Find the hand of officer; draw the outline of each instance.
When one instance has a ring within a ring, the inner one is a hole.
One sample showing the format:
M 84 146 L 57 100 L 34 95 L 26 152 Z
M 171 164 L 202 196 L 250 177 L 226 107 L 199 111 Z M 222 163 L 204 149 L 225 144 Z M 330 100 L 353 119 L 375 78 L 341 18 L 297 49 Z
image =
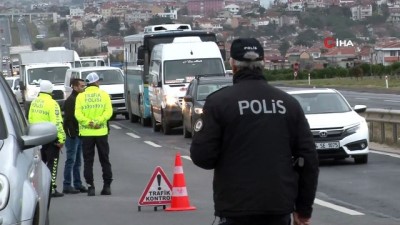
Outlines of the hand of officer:
M 54 144 L 61 150 L 61 149 L 64 145 L 65 144 L 58 143 Z
M 310 225 L 311 223 L 310 218 L 306 218 L 300 217 L 300 215 L 296 212 L 293 213 L 294 225 Z

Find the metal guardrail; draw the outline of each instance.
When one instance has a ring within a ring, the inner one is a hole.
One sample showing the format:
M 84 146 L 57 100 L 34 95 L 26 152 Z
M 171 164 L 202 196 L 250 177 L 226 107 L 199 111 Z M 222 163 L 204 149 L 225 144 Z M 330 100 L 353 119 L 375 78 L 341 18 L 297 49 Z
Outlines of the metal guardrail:
M 370 141 L 379 143 L 384 144 L 395 147 L 400 147 L 400 142 L 399 138 L 400 130 L 400 110 L 396 110 L 380 109 L 373 108 L 365 110 L 367 111 L 359 114 L 366 119 L 368 123 L 369 131 Z

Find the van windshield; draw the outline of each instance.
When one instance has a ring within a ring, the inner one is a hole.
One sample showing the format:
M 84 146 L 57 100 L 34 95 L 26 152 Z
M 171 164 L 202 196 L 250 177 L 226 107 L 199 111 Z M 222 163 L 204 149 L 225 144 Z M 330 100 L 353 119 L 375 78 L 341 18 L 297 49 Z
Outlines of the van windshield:
M 29 84 L 34 85 L 40 84 L 40 80 L 48 80 L 54 84 L 64 84 L 65 80 L 66 72 L 69 68 L 70 67 L 48 67 L 44 68 L 36 68 L 28 69 L 27 73 L 28 75 L 28 80 Z
M 97 70 L 99 71 L 88 71 L 82 72 L 82 77 L 84 77 L 85 78 L 88 74 L 92 72 L 96 72 L 98 75 L 102 80 L 100 83 L 102 85 L 121 84 L 125 83 L 124 82 L 124 80 L 122 72 L 119 70 Z
M 212 58 L 208 59 L 173 60 L 164 62 L 164 81 L 166 84 L 171 83 L 187 83 L 191 81 L 196 75 L 218 75 L 225 76 L 224 71 L 221 59 L 219 58 Z

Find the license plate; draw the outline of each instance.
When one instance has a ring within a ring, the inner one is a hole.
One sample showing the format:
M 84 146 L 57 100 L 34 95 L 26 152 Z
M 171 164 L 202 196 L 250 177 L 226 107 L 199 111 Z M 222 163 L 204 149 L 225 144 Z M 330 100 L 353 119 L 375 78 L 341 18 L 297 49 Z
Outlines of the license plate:
M 336 149 L 340 148 L 340 146 L 339 142 L 316 142 L 315 145 L 316 145 L 316 149 Z

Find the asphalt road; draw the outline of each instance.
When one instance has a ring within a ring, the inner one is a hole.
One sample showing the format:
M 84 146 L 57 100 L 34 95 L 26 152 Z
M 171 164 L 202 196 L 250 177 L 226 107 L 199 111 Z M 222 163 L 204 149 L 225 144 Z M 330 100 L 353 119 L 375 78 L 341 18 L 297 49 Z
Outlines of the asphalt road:
M 31 40 L 27 25 L 26 24 L 24 21 L 19 21 L 21 22 L 17 22 L 17 26 L 19 31 L 20 39 L 20 45 L 32 45 Z
M 50 216 L 51 224 L 66 225 L 96 224 L 101 225 L 116 224 L 147 225 L 163 225 L 210 224 L 214 221 L 212 195 L 212 171 L 206 171 L 197 167 L 190 161 L 189 154 L 190 139 L 183 138 L 181 129 L 176 129 L 174 134 L 166 136 L 162 134 L 152 132 L 150 128 L 131 123 L 121 118 L 111 123 L 110 145 L 111 149 L 111 158 L 115 180 L 112 185 L 113 196 L 103 196 L 99 195 L 102 186 L 101 171 L 97 160 L 95 166 L 96 197 L 89 197 L 84 194 L 70 195 L 52 200 Z M 369 163 L 365 165 L 355 165 L 352 160 L 346 160 L 334 163 L 330 161 L 321 161 L 319 183 L 317 197 L 314 206 L 313 224 L 332 225 L 350 224 L 355 225 L 374 225 L 378 224 L 393 225 L 400 225 L 400 193 L 397 188 L 400 183 L 399 169 L 400 159 L 398 155 L 391 156 L 382 154 L 371 153 Z M 139 212 L 137 208 L 137 203 L 156 166 L 161 166 L 172 182 L 174 163 L 176 151 L 182 154 L 183 165 L 190 201 L 197 209 L 193 211 L 174 212 L 154 211 L 152 207 L 145 207 Z M 63 153 L 59 169 L 60 173 L 58 179 L 59 189 L 62 190 L 62 173 L 65 157 Z

